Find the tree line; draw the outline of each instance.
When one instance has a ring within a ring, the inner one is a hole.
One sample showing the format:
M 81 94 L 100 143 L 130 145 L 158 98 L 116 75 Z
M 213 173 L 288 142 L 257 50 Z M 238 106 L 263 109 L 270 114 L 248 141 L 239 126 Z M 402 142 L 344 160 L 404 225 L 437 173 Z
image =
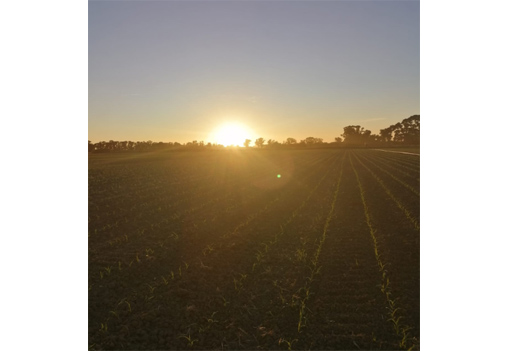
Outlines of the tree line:
M 314 137 L 308 137 L 299 141 L 294 138 L 290 137 L 281 142 L 273 139 L 266 140 L 262 137 L 255 140 L 246 139 L 244 143 L 244 147 L 252 147 L 252 141 L 255 148 L 274 148 L 329 147 L 378 147 L 419 145 L 420 141 L 420 115 L 414 115 L 404 119 L 400 122 L 380 130 L 380 134 L 372 134 L 372 132 L 358 125 L 350 125 L 343 128 L 343 132 L 340 136 L 336 137 L 334 142 L 324 142 L 322 138 Z M 205 150 L 229 149 L 234 147 L 194 140 L 183 144 L 177 142 L 127 141 L 101 141 L 97 143 L 88 142 L 88 152 L 103 152 L 134 151 L 138 152 L 164 150 L 180 149 Z

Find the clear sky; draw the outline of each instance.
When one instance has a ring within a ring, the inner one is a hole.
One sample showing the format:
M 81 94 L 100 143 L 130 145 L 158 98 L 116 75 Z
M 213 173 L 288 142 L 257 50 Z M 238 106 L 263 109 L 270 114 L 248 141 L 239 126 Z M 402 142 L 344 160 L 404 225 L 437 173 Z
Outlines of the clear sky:
M 323 138 L 327 143 L 343 133 L 343 126 L 360 125 L 378 135 L 379 130 L 420 112 L 420 2 L 403 1 L 89 1 L 89 140 L 175 141 L 210 140 L 212 131 L 224 122 L 235 121 L 250 129 L 250 138 L 262 137 L 282 141 L 289 137 L 300 140 L 310 136 Z

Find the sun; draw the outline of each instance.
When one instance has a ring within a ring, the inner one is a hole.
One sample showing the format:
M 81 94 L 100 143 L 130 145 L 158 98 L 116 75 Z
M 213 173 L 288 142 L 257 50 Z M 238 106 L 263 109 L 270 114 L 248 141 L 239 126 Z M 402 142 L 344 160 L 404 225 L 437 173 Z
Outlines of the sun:
M 239 123 L 235 122 L 229 122 L 220 126 L 213 131 L 210 138 L 214 143 L 221 144 L 225 146 L 243 146 L 246 139 L 251 139 L 252 132 L 245 126 Z M 252 144 L 254 141 L 252 139 Z

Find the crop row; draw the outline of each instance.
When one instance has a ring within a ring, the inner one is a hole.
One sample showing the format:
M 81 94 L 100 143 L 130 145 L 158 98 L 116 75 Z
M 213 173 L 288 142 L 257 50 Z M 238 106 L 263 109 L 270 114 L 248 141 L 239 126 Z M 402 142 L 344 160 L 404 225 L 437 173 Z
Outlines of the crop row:
M 146 233 L 136 236 L 136 243 L 103 246 L 90 257 L 99 262 L 115 262 L 127 250 L 125 258 L 95 273 L 91 270 L 89 298 L 89 342 L 92 349 L 276 349 L 288 349 L 419 348 L 419 287 L 419 227 L 419 199 L 405 172 L 398 171 L 398 155 L 389 167 L 376 153 L 365 150 L 342 151 L 299 154 L 306 162 L 289 162 L 295 167 L 287 183 L 277 186 L 276 179 L 259 179 L 258 187 L 250 188 L 248 177 L 230 188 L 225 199 L 213 198 L 200 210 L 189 212 L 181 217 L 188 222 L 177 231 L 166 215 L 160 214 L 159 222 L 146 223 Z M 253 154 L 254 162 L 259 165 L 267 161 L 258 154 Z M 100 254 L 107 256 L 104 261 L 100 261 Z M 254 191 L 243 193 L 243 187 Z M 92 262 L 90 267 L 101 267 Z
M 131 261 L 135 259 L 135 254 L 139 247 L 140 241 L 145 242 L 149 239 L 160 246 L 170 243 L 174 246 L 184 237 L 187 242 L 193 237 L 193 233 L 198 233 L 214 226 L 217 231 L 221 229 L 228 233 L 228 224 L 241 220 L 240 226 L 244 225 L 252 219 L 256 214 L 249 214 L 247 222 L 240 219 L 245 216 L 244 211 L 235 211 L 235 209 L 251 208 L 258 205 L 256 201 L 249 202 L 254 199 L 254 194 L 265 194 L 253 188 L 249 197 L 243 189 L 238 189 L 237 193 L 241 192 L 245 195 L 239 200 L 235 199 L 236 192 L 232 190 L 225 195 L 220 197 L 205 198 L 202 202 L 196 202 L 191 206 L 182 208 L 178 211 L 169 215 L 162 213 L 151 222 L 146 220 L 138 222 L 139 228 L 130 228 L 125 231 L 117 230 L 117 244 L 125 244 L 114 248 L 111 242 L 103 244 L 92 243 L 90 259 L 104 266 L 116 264 L 118 258 L 115 253 L 127 255 L 131 255 Z M 269 198 L 259 196 L 257 200 L 262 210 L 267 209 L 274 201 L 278 200 L 279 193 L 271 193 Z M 297 172 L 296 177 L 301 178 L 303 172 Z M 132 236 L 133 232 L 138 232 L 138 235 Z M 225 226 L 227 224 L 227 228 L 220 229 Z
M 162 284 L 164 284 L 166 280 L 167 281 L 170 280 L 176 276 L 176 272 L 175 274 L 173 270 L 170 275 L 169 277 L 162 276 L 163 279 L 161 279 Z M 182 275 L 182 266 L 179 270 L 179 277 L 183 276 Z M 154 288 L 155 283 L 154 285 L 151 280 L 151 284 L 146 283 Z M 205 264 L 204 266 L 201 260 L 200 262 L 200 266 L 206 267 Z M 197 252 L 196 248 L 195 250 L 192 250 L 192 252 Z M 314 172 L 310 172 L 311 175 L 315 174 Z M 199 251 L 202 253 L 205 251 L 201 250 Z M 189 255 L 188 257 L 193 257 L 193 255 Z M 159 263 L 163 263 L 164 260 L 159 260 L 161 261 L 163 261 Z M 303 180 L 306 180 L 306 177 L 304 177 Z M 282 195 L 281 191 L 280 193 L 279 192 L 280 196 Z M 253 216 L 248 217 L 251 218 L 253 218 Z M 126 304 L 122 304 L 123 307 Z M 153 255 L 156 257 L 157 257 L 157 255 Z M 152 261 L 148 263 L 153 263 Z M 186 248 L 189 249 L 189 246 Z M 153 275 L 155 274 L 151 274 L 151 276 Z M 206 248 L 208 247 L 207 245 Z M 98 298 L 100 297 L 95 297 Z M 107 323 L 102 323 L 105 324 Z

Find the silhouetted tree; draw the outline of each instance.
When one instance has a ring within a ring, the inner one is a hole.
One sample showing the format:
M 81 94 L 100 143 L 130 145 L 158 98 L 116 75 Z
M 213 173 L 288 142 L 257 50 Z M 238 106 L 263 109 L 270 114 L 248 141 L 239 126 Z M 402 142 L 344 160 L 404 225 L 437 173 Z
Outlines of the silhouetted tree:
M 404 135 L 402 131 L 402 124 L 400 123 L 395 123 L 397 124 L 393 125 L 393 141 L 397 142 L 398 143 L 402 143 L 404 140 Z
M 336 143 L 340 143 L 338 144 L 342 143 L 343 139 L 340 137 L 335 137 L 335 139 Z
M 344 137 L 344 143 L 352 145 L 365 145 L 370 140 L 371 130 L 366 130 L 362 127 L 358 125 L 351 125 L 344 128 L 344 133 L 340 136 Z
M 281 145 L 278 141 L 270 139 L 267 142 L 268 147 L 274 148 L 275 147 L 281 146 Z
M 265 139 L 261 137 L 261 138 L 256 139 L 255 143 L 257 147 L 262 148 L 265 141 Z
M 403 120 L 401 124 L 402 126 L 401 130 L 402 138 L 403 143 L 408 144 L 420 144 L 420 115 L 413 115 Z
M 323 143 L 323 139 L 321 138 L 312 137 L 308 137 L 303 140 L 300 141 L 300 144 L 309 146 L 314 145 L 321 144 Z
M 244 143 L 243 142 L 244 147 L 248 148 L 251 142 L 251 141 L 250 139 L 246 139 Z
M 292 145 L 297 144 L 297 142 L 295 138 L 292 138 L 290 137 L 286 139 L 286 144 L 288 145 Z
M 391 126 L 380 130 L 380 138 L 382 142 L 391 142 L 395 126 L 393 125 Z

